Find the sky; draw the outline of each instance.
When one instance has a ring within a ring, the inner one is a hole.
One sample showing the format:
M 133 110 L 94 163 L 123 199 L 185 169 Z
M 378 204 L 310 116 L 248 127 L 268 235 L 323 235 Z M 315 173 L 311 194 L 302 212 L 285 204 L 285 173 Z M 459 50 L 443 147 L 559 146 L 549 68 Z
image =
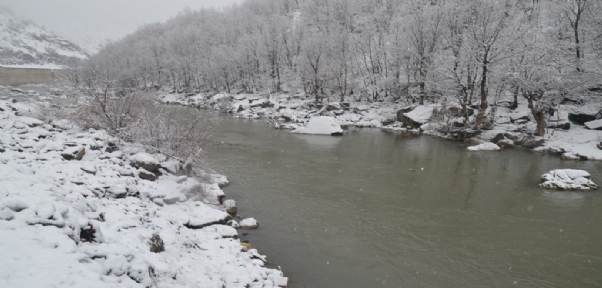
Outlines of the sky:
M 115 40 L 133 32 L 142 24 L 164 21 L 176 15 L 186 7 L 190 7 L 194 10 L 204 7 L 212 7 L 219 8 L 242 2 L 242 0 L 0 0 L 0 4 L 11 8 L 18 16 L 31 20 L 43 26 L 48 30 L 75 42 L 87 50 L 96 50 L 98 45 L 102 43 L 107 39 Z

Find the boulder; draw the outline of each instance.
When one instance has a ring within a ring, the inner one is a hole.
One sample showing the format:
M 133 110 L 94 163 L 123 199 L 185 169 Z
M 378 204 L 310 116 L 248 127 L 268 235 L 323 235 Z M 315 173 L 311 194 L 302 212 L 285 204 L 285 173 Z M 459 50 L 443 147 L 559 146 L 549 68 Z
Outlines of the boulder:
M 140 169 L 138 175 L 141 179 L 143 179 L 147 180 L 152 181 L 156 180 L 157 176 L 151 172 L 148 171 L 144 169 Z
M 240 223 L 240 227 L 244 229 L 257 229 L 259 226 L 259 222 L 253 218 L 245 218 L 247 219 L 243 219 Z
M 566 152 L 562 154 L 561 157 L 562 160 L 581 160 L 581 158 L 580 156 L 575 154 L 571 152 Z
M 594 113 L 579 112 L 575 112 L 573 113 L 569 113 L 568 119 L 575 124 L 582 125 L 583 125 L 587 122 L 593 121 L 596 120 L 596 114 Z
M 336 102 L 333 102 L 329 103 L 326 109 L 329 111 L 338 110 L 342 109 L 341 108 L 341 107 L 340 103 Z
M 86 165 L 80 168 L 80 169 L 85 172 L 89 174 L 96 175 L 97 171 L 96 167 L 93 165 Z
M 510 115 L 510 119 L 512 123 L 516 123 L 519 124 L 528 122 L 530 119 L 529 112 L 528 112 L 524 111 L 526 112 L 521 112 L 512 114 Z M 519 123 L 516 122 L 518 121 Z
M 368 110 L 371 108 L 367 105 L 360 105 L 354 108 L 355 113 L 356 112 L 363 112 Z
M 153 172 L 158 171 L 158 170 L 161 166 L 158 160 L 156 159 L 151 155 L 147 153 L 142 152 L 136 154 L 131 157 L 130 156 L 130 161 L 133 166 L 137 168 L 141 168 L 148 171 Z
M 571 126 L 570 122 L 568 121 L 561 121 L 557 122 L 553 122 L 549 123 L 547 127 L 549 128 L 556 129 L 570 130 Z
M 381 124 L 384 126 L 390 125 L 394 123 L 397 120 L 394 118 L 387 118 L 383 120 L 381 120 Z
M 171 193 L 163 198 L 163 202 L 168 205 L 172 205 L 177 203 L 178 202 L 182 202 L 186 201 L 187 197 L 184 194 L 177 192 L 173 193 Z
M 541 182 L 538 187 L 550 189 L 569 190 L 594 190 L 598 189 L 598 185 L 597 185 L 591 180 L 591 176 L 588 172 L 583 170 L 567 169 L 556 169 L 542 175 Z
M 584 124 L 588 129 L 593 130 L 602 130 L 602 119 L 598 119 L 600 120 L 597 120 L 586 122 Z
M 85 148 L 81 147 L 70 147 L 72 148 L 65 149 L 61 155 L 65 160 L 81 160 L 85 154 Z
M 531 135 L 528 135 L 523 137 L 517 136 L 510 136 L 510 139 L 512 139 L 516 145 L 529 149 L 532 149 L 540 147 L 545 143 L 545 139 L 542 137 L 535 136 Z
M 485 143 L 483 143 L 478 145 L 467 147 L 467 150 L 470 151 L 500 151 L 501 149 L 499 146 L 493 143 L 489 142 Z
M 597 148 L 601 150 L 602 150 L 602 142 L 601 142 L 597 144 Z
M 335 136 L 343 134 L 343 130 L 334 118 L 326 116 L 319 116 L 311 118 L 306 126 L 295 129 L 291 133 L 307 134 L 322 135 L 330 135 Z
M 498 146 L 502 148 L 514 147 L 515 145 L 513 140 L 509 139 L 503 139 L 498 142 L 497 143 Z
M 498 134 L 494 137 L 492 138 L 490 142 L 497 144 L 500 140 L 506 139 L 506 136 L 505 138 L 504 133 L 500 133 Z
M 402 114 L 403 118 L 403 122 L 409 127 L 415 129 L 425 124 L 430 120 L 432 116 L 434 111 L 434 107 L 421 105 L 416 107 L 410 112 Z
M 409 106 L 401 108 L 397 113 L 397 121 L 403 122 L 405 118 L 404 114 L 407 113 L 408 113 L 415 109 L 418 106 L 413 105 L 411 106 Z
M 235 203 L 235 201 L 231 199 L 228 199 L 223 202 L 224 207 L 226 208 L 226 212 L 230 214 L 231 215 L 236 215 L 237 211 L 236 201 Z
M 107 192 L 115 198 L 118 199 L 122 199 L 128 196 L 128 193 L 126 185 L 120 184 L 116 184 L 118 185 L 113 185 L 107 189 Z
M 490 121 L 487 120 L 483 122 L 478 126 L 479 129 L 486 130 L 493 130 L 494 124 Z

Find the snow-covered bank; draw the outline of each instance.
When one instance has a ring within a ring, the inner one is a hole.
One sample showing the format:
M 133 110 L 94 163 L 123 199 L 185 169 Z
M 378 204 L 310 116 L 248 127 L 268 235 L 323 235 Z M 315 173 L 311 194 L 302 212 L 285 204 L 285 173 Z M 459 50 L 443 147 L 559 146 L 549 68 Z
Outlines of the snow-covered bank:
M 197 94 L 171 94 L 162 92 L 159 99 L 162 103 L 183 105 L 193 107 L 218 109 L 223 112 L 232 113 L 238 117 L 253 119 L 266 118 L 276 122 L 283 129 L 296 129 L 307 125 L 311 118 L 317 116 L 332 116 L 340 126 L 371 127 L 396 131 L 419 132 L 431 135 L 462 140 L 474 140 L 479 143 L 484 141 L 496 144 L 502 148 L 520 147 L 554 155 L 560 155 L 565 159 L 590 160 L 602 160 L 602 132 L 590 129 L 584 124 L 602 116 L 599 112 L 602 108 L 602 104 L 591 103 L 580 105 L 568 103 L 559 106 L 555 114 L 547 119 L 548 127 L 545 137 L 533 137 L 536 125 L 524 99 L 519 99 L 519 107 L 511 110 L 509 101 L 500 98 L 498 106 L 491 106 L 487 111 L 488 119 L 495 119 L 479 131 L 464 127 L 460 107 L 452 103 L 429 104 L 421 106 L 395 102 L 335 102 L 315 104 L 313 99 L 298 95 L 293 96 L 284 94 L 262 95 L 240 94 L 236 95 L 224 94 L 209 95 Z M 477 111 L 475 107 L 470 107 L 468 111 L 470 123 L 474 122 Z M 587 125 L 592 127 L 598 122 L 592 122 Z M 587 119 L 580 122 L 574 119 Z
M 219 187 L 227 181 L 222 177 L 202 177 L 211 180 L 207 184 L 195 179 L 170 173 L 170 169 L 179 164 L 156 155 L 149 155 L 136 146 L 112 138 L 103 131 L 83 131 L 63 120 L 50 125 L 35 119 L 14 114 L 32 109 L 25 104 L 0 100 L 0 231 L 0 287 L 277 287 L 287 283 L 281 271 L 265 268 L 265 258 L 255 250 L 242 246 L 236 230 L 226 224 L 231 217 L 220 203 L 224 194 Z M 227 200 L 230 208 L 233 200 Z

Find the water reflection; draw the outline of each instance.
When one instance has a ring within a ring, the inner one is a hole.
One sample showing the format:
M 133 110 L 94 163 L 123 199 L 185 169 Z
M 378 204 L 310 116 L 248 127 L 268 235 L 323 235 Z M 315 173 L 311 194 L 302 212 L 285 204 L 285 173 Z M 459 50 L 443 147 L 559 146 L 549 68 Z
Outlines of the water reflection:
M 555 204 L 560 206 L 571 207 L 577 207 L 581 206 L 584 202 L 585 198 L 585 192 L 565 191 L 543 191 L 542 194 L 545 198 L 549 200 Z
M 325 148 L 329 149 L 336 148 L 336 147 L 340 142 L 343 138 L 344 137 L 334 137 L 322 135 L 307 135 L 295 134 L 298 138 L 306 142 L 307 142 L 307 144 L 311 146 L 316 145 L 321 147 L 319 148 Z

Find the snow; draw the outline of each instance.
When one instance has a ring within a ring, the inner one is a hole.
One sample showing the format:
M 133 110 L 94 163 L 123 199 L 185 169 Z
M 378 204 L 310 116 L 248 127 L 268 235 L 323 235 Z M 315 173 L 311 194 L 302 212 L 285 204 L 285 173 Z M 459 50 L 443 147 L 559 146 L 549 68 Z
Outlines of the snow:
M 497 145 L 493 143 L 489 142 L 485 143 L 483 143 L 478 145 L 467 147 L 467 150 L 470 151 L 498 151 L 502 149 Z
M 339 135 L 343 133 L 343 129 L 341 127 L 333 117 L 323 116 L 317 116 L 311 118 L 306 126 L 297 128 L 291 132 L 294 133 L 305 134 L 326 135 Z
M 31 68 L 28 66 L 35 66 L 35 68 L 43 68 L 38 65 L 49 65 L 49 67 L 60 67 L 52 62 L 61 60 L 53 55 L 58 55 L 62 57 L 73 57 L 82 59 L 87 57 L 86 52 L 80 48 L 37 25 L 29 21 L 24 20 L 0 9 L 0 47 L 2 47 L 3 53 L 0 64 L 25 64 L 25 66 L 18 65 L 19 68 Z M 33 62 L 31 63 L 22 63 L 25 61 Z M 26 58 L 23 55 L 31 56 Z
M 587 128 L 593 130 L 598 130 L 602 129 L 602 119 L 597 120 L 591 121 L 584 123 Z
M 224 197 L 218 184 L 165 173 L 154 182 L 138 178 L 129 164 L 131 158 L 154 163 L 152 155 L 140 153 L 140 149 L 127 143 L 120 145 L 118 152 L 106 153 L 105 149 L 91 150 L 90 146 L 120 141 L 111 138 L 103 131 L 85 131 L 73 126 L 62 128 L 44 124 L 36 127 L 25 125 L 14 128 L 14 123 L 39 124 L 30 118 L 18 116 L 8 108 L 14 104 L 0 99 L 0 126 L 2 130 L 0 136 L 0 166 L 0 236 L 0 287 L 268 287 L 287 282 L 281 271 L 263 267 L 265 260 L 258 260 L 257 251 L 243 247 L 234 228 L 224 225 L 231 217 L 221 205 L 213 204 L 218 196 Z M 65 160 L 60 154 L 80 147 L 86 149 L 86 155 L 80 160 Z M 150 251 L 150 238 L 156 234 L 164 241 L 165 252 L 155 253 Z M 206 199 L 190 193 L 201 184 L 210 188 L 215 199 Z M 87 242 L 86 233 L 92 233 L 92 242 Z M 176 200 L 170 205 L 164 204 L 170 200 Z M 83 170 L 95 170 L 95 174 Z M 45 138 L 37 138 L 44 133 Z
M 425 106 L 426 105 L 420 105 L 422 106 L 417 106 L 415 109 L 410 112 L 406 113 L 404 113 L 405 116 L 415 122 L 422 124 L 424 124 L 430 120 L 433 114 L 433 112 L 435 108 L 434 107 L 429 105 Z
M 274 94 L 270 95 L 270 101 L 274 103 L 274 107 L 264 108 L 258 107 L 250 108 L 250 100 L 260 99 L 255 95 L 242 94 L 233 96 L 232 114 L 236 117 L 250 119 L 258 119 L 264 117 L 274 119 L 278 121 L 280 129 L 295 129 L 303 132 L 302 126 L 310 119 L 319 116 L 333 117 L 339 125 L 362 127 L 372 127 L 407 133 L 422 133 L 436 136 L 451 137 L 438 131 L 447 129 L 445 120 L 440 122 L 432 118 L 433 112 L 442 107 L 434 104 L 418 106 L 412 111 L 403 115 L 418 123 L 405 123 L 396 121 L 397 113 L 403 108 L 407 108 L 407 103 L 381 102 L 352 102 L 340 105 L 339 109 L 334 105 L 324 104 L 324 108 L 318 109 L 311 98 L 293 96 L 286 94 Z M 547 129 L 543 145 L 532 150 L 546 153 L 550 151 L 554 154 L 572 156 L 576 159 L 602 160 L 602 150 L 597 148 L 598 144 L 602 141 L 602 133 L 579 125 L 571 125 L 569 130 L 551 128 Z M 495 118 L 493 130 L 483 130 L 481 134 L 474 138 L 478 141 L 489 141 L 499 133 L 506 133 L 514 135 L 520 139 L 533 134 L 536 126 L 532 118 L 525 99 L 519 99 L 519 107 L 515 109 L 503 106 L 498 106 Z M 596 114 L 599 109 L 590 105 L 575 106 L 567 105 L 559 105 L 556 115 L 549 119 L 549 125 L 555 125 L 565 123 L 568 119 L 569 112 L 582 111 L 586 110 Z M 183 94 L 161 94 L 161 101 L 166 102 L 205 108 L 218 108 L 208 101 L 200 99 L 192 103 L 187 102 L 187 97 Z M 510 139 L 505 139 L 498 143 L 506 145 L 521 146 Z M 410 124 L 414 127 L 421 127 L 421 131 L 406 128 Z M 522 119 L 524 119 L 513 124 L 511 119 Z M 468 119 L 474 123 L 475 114 Z M 451 119 L 463 122 L 462 118 Z M 238 111 L 240 106 L 242 110 Z
M 244 219 L 239 223 L 242 228 L 253 229 L 257 228 L 259 226 L 259 222 L 253 218 L 247 218 L 245 219 Z
M 154 165 L 160 165 L 159 161 L 151 155 L 147 153 L 143 152 L 140 152 L 131 157 L 130 156 L 130 161 L 140 163 Z
M 553 189 L 568 190 L 594 190 L 599 187 L 591 180 L 591 176 L 588 172 L 583 170 L 567 169 L 556 169 L 542 175 L 542 183 L 538 185 L 543 188 Z

